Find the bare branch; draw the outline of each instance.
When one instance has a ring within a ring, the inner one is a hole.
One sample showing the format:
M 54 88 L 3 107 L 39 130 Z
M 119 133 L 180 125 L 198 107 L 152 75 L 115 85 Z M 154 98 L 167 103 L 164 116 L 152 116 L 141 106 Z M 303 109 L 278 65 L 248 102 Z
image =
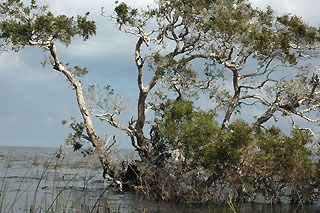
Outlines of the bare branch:
M 305 114 L 311 111 L 316 109 L 316 108 L 320 107 L 320 104 L 315 104 L 317 105 L 314 105 L 300 112 L 301 114 Z
M 289 113 L 289 117 L 292 123 L 292 128 L 298 130 L 306 130 L 310 132 L 315 139 L 318 139 L 318 137 L 313 131 L 311 128 L 301 128 L 297 127 L 296 122 L 292 115 L 290 114 Z
M 293 113 L 308 121 L 313 123 L 317 123 L 320 122 L 320 118 L 314 119 L 312 119 L 308 117 L 300 112 L 295 112 Z
M 92 112 L 90 113 L 99 119 L 107 122 L 111 125 L 121 130 L 125 131 L 128 135 L 129 136 L 133 136 L 134 134 L 134 132 L 129 128 L 123 126 L 117 122 L 115 121 L 114 116 L 116 115 L 108 113 L 98 114 Z
M 255 71 L 249 74 L 243 75 L 240 76 L 241 79 L 248 78 L 252 77 L 261 76 L 267 73 L 268 71 L 268 69 L 275 57 L 265 57 L 259 62 L 258 66 Z M 285 66 L 282 64 L 277 64 L 271 69 L 270 73 L 274 72 L 279 66 Z M 260 73 L 260 72 L 263 67 L 265 67 L 263 72 Z M 267 63 L 268 58 L 269 60 Z
M 107 147 L 109 142 L 111 139 L 112 137 L 114 141 L 115 139 L 115 135 L 114 134 L 108 137 L 108 138 L 104 143 L 104 147 L 106 148 Z
M 259 95 L 245 95 L 247 96 L 243 96 L 238 99 L 240 100 L 251 99 L 255 99 L 260 101 L 262 103 L 267 106 L 270 106 L 270 103 L 265 99 L 261 96 Z
M 116 136 L 115 135 L 111 135 L 107 140 L 105 143 L 104 147 L 106 148 L 106 152 L 109 152 L 112 147 L 112 145 L 113 147 L 115 143 L 116 145 Z M 112 136 L 113 142 L 109 147 L 107 147 L 108 143 L 111 138 Z

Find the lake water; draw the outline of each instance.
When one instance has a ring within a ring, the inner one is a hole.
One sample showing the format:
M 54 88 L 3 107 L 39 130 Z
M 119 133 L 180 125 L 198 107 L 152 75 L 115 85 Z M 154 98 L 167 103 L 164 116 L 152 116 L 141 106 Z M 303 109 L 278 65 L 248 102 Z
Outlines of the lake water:
M 46 212 L 52 204 L 51 212 L 90 212 L 98 199 L 107 201 L 115 212 L 175 212 L 179 213 L 190 212 L 194 213 L 201 212 L 232 212 L 227 206 L 194 206 L 178 204 L 173 202 L 157 202 L 146 198 L 140 194 L 130 193 L 119 193 L 114 187 L 109 187 L 105 190 L 102 174 L 97 156 L 88 156 L 84 158 L 80 153 L 75 153 L 70 149 L 64 148 L 59 159 L 56 158 L 57 148 L 25 147 L 4 147 L 0 146 L 0 213 L 5 212 L 29 212 L 30 206 L 35 202 L 34 209 L 38 212 Z M 303 209 L 285 205 L 253 204 L 243 204 L 237 208 L 237 212 L 320 212 L 319 206 L 307 206 Z M 112 156 L 115 162 L 121 162 L 122 159 L 135 158 L 132 150 L 119 150 Z M 105 205 L 106 202 L 100 202 L 95 207 L 93 212 L 97 212 L 98 205 Z

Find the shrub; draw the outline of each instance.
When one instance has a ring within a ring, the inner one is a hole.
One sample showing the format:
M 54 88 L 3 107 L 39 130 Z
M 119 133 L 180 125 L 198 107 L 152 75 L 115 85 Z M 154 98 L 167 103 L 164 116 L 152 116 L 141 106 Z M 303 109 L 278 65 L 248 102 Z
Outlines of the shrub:
M 157 164 L 152 173 L 147 169 L 141 172 L 144 185 L 148 187 L 148 194 L 151 190 L 153 194 L 166 200 L 174 199 L 186 202 L 205 202 L 209 201 L 224 202 L 231 197 L 241 201 L 249 201 L 307 203 L 319 197 L 317 186 L 319 185 L 319 161 L 312 158 L 313 153 L 310 148 L 313 141 L 308 131 L 293 130 L 290 135 L 283 134 L 280 129 L 273 126 L 255 133 L 249 124 L 241 120 L 234 121 L 226 128 L 222 130 L 211 114 L 195 107 L 191 101 L 180 99 L 178 100 L 169 100 L 158 109 L 151 131 L 151 142 L 153 149 L 153 155 L 157 160 L 161 159 L 161 164 Z M 184 156 L 176 162 L 169 160 L 170 153 L 174 150 L 178 150 Z M 155 166 L 153 161 L 151 165 Z

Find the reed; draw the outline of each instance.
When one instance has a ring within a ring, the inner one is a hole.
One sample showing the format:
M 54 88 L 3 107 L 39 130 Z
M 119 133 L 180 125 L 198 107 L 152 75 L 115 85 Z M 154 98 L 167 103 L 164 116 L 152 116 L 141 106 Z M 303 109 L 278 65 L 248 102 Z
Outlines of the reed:
M 5 203 L 5 195 L 8 187 L 8 183 L 5 180 L 6 175 L 7 175 L 8 168 L 7 166 L 4 173 L 3 180 L 1 181 L 0 196 L 0 213 L 5 212 L 6 208 Z
M 48 160 L 42 163 L 40 158 L 36 157 L 30 162 L 33 166 L 27 166 L 27 170 L 21 179 L 14 184 L 18 184 L 17 190 L 13 197 L 8 195 L 8 189 L 10 184 L 9 177 L 7 177 L 8 171 L 13 167 L 9 166 L 6 166 L 2 177 L 0 188 L 0 213 L 5 213 L 9 212 L 12 213 L 17 212 L 17 202 L 25 198 L 25 211 L 30 213 L 41 212 L 119 212 L 117 211 L 113 211 L 109 202 L 106 196 L 104 196 L 109 187 L 106 188 L 101 192 L 96 201 L 89 201 L 87 193 L 88 183 L 93 177 L 89 175 L 83 178 L 83 185 L 79 196 L 74 196 L 73 188 L 78 187 L 78 181 L 77 179 L 80 173 L 84 171 L 87 175 L 86 167 L 90 165 L 86 162 L 82 162 L 80 167 L 75 168 L 66 164 L 66 172 L 70 167 L 74 174 L 70 173 L 70 174 L 67 173 L 59 177 L 58 170 L 62 165 L 63 151 L 61 146 L 60 149 Z M 26 185 L 27 179 L 38 178 L 33 176 L 37 176 L 39 177 L 35 186 L 32 182 L 25 188 L 22 187 Z M 29 174 L 32 167 L 38 167 L 42 165 L 43 167 L 40 171 L 37 170 L 36 174 Z M 31 200 L 29 200 L 29 195 L 24 193 L 30 190 L 31 187 L 35 187 L 33 195 Z M 43 196 L 39 193 L 43 188 L 51 192 L 51 198 L 48 198 L 46 191 Z M 6 164 L 11 165 L 15 164 L 12 160 L 8 160 L 10 156 L 6 160 Z M 53 179 L 51 182 L 49 179 L 53 170 Z M 65 180 L 66 176 L 72 176 L 66 182 Z M 78 169 L 75 173 L 74 173 L 74 169 Z M 21 209 L 21 204 L 19 208 Z

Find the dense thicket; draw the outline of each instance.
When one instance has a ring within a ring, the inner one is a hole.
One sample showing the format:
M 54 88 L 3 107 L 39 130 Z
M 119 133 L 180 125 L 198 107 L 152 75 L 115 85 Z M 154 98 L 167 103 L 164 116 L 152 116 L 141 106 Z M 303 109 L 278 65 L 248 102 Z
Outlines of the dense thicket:
M 319 198 L 318 186 L 319 182 L 319 158 L 314 149 L 312 137 L 307 130 L 293 130 L 290 135 L 283 134 L 280 129 L 274 126 L 255 132 L 250 125 L 242 120 L 233 121 L 226 130 L 222 130 L 220 125 L 207 113 L 193 107 L 191 101 L 181 100 L 168 101 L 168 102 L 161 106 L 151 132 L 151 142 L 154 148 L 155 162 L 154 172 L 146 171 L 142 177 L 142 185 L 146 184 L 146 189 L 159 194 L 162 199 L 177 199 L 186 202 L 205 202 L 209 201 L 224 202 L 230 198 L 242 201 L 271 202 L 290 202 L 294 203 L 305 202 L 311 202 Z

